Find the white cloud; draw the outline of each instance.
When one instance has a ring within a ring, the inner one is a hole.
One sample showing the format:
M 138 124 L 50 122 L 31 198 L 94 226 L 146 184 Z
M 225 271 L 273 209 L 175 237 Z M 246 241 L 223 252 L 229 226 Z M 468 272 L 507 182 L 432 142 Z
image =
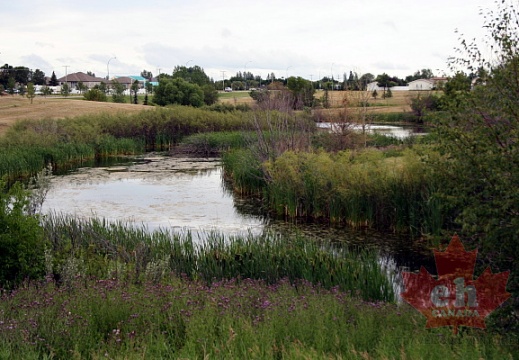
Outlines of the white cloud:
M 147 1 L 128 0 L 123 3 L 95 0 L 77 3 L 54 0 L 39 2 L 19 0 L 4 8 L 0 30 L 2 41 L 0 45 L 0 62 L 42 68 L 46 73 L 56 71 L 57 76 L 64 75 L 66 65 L 69 71 L 93 71 L 99 76 L 106 76 L 108 60 L 116 55 L 117 59 L 110 62 L 110 73 L 114 75 L 137 73 L 144 69 L 170 73 L 176 65 L 200 65 L 212 76 L 220 78 L 223 70 L 227 77 L 244 70 L 246 63 L 248 71 L 261 75 L 273 72 L 278 76 L 299 76 L 316 79 L 320 76 L 338 75 L 353 70 L 378 74 L 383 72 L 403 77 L 423 68 L 447 70 L 446 61 L 460 41 L 454 31 L 457 27 L 469 37 L 480 37 L 483 18 L 478 15 L 480 7 L 493 8 L 493 0 L 437 0 L 433 3 L 422 0 L 323 0 L 319 2 L 303 0 L 248 2 L 235 0 Z M 42 61 L 39 67 L 34 61 Z

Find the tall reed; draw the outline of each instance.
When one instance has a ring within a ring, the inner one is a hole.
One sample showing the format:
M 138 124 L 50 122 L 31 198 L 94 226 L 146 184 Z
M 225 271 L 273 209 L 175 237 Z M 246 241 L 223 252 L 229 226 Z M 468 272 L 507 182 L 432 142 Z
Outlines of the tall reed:
M 48 272 L 63 281 L 69 281 L 79 274 L 107 278 L 119 278 L 138 282 L 158 280 L 170 272 L 196 280 L 202 280 L 209 284 L 220 279 L 245 278 L 260 279 L 273 284 L 284 278 L 294 281 L 303 279 L 326 288 L 336 287 L 356 294 L 365 299 L 394 300 L 392 283 L 382 271 L 374 253 L 352 249 L 301 237 L 283 238 L 271 233 L 260 236 L 233 237 L 228 238 L 216 233 L 210 234 L 204 242 L 195 242 L 189 234 L 175 234 L 162 230 L 151 233 L 142 228 L 131 227 L 122 223 L 110 223 L 94 219 L 82 221 L 76 218 L 52 214 L 42 221 L 46 236 L 51 246 L 47 255 Z
M 387 157 L 383 151 L 372 149 L 359 151 L 345 151 L 335 154 L 324 152 L 298 152 L 286 151 L 275 159 L 259 165 L 250 151 L 243 150 L 225 154 L 223 163 L 226 174 L 233 178 L 241 192 L 254 193 L 262 193 L 270 209 L 277 215 L 291 217 L 302 217 L 326 219 L 335 223 L 346 223 L 356 227 L 369 227 L 397 231 L 407 231 L 415 234 L 428 233 L 437 233 L 441 230 L 443 214 L 438 199 L 435 200 L 434 195 L 437 184 L 434 176 L 425 166 L 416 152 L 412 150 L 401 151 L 397 156 Z M 263 181 L 252 181 L 262 176 Z

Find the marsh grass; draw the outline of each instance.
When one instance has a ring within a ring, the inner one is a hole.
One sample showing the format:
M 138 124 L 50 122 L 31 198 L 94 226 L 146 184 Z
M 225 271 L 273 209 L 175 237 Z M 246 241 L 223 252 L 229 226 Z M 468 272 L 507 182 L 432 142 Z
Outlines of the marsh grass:
M 138 228 L 120 223 L 110 223 L 95 219 L 82 221 L 72 217 L 53 215 L 46 218 L 43 223 L 47 240 L 51 245 L 46 258 L 48 275 L 67 283 L 77 275 L 105 278 L 118 278 L 134 282 L 160 280 L 164 274 L 170 273 L 209 283 L 223 279 L 240 278 L 261 279 L 271 284 L 285 278 L 291 281 L 303 279 L 326 288 L 337 287 L 344 291 L 351 291 L 366 299 L 393 301 L 394 297 L 391 282 L 381 270 L 374 253 L 341 247 L 298 236 L 287 238 L 271 234 L 256 236 L 226 238 L 218 234 L 211 234 L 206 241 L 197 244 L 189 234 L 174 234 L 161 230 L 150 233 L 144 228 Z
M 235 131 L 233 132 L 221 132 L 199 133 L 187 136 L 188 137 L 183 138 L 178 149 L 174 151 L 188 152 L 206 156 L 209 155 L 220 155 L 233 149 L 240 149 L 246 147 L 251 139 L 255 137 L 255 133 L 247 133 Z
M 4 176 L 10 181 L 35 175 L 49 163 L 55 168 L 72 167 L 90 159 L 125 154 L 137 154 L 146 151 L 162 151 L 171 149 L 184 137 L 192 134 L 235 130 L 242 129 L 246 120 L 239 111 L 224 113 L 178 106 L 169 108 L 158 108 L 137 113 L 117 114 L 103 114 L 84 116 L 68 119 L 49 119 L 20 121 L 13 125 L 0 140 L 0 178 Z
M 251 152 L 244 150 L 225 155 L 223 163 L 225 172 L 235 183 L 240 192 L 262 194 L 270 209 L 277 215 L 293 218 L 302 218 L 323 219 L 336 223 L 345 223 L 355 227 L 369 227 L 400 232 L 409 232 L 413 234 L 437 234 L 443 226 L 441 204 L 434 196 L 436 187 L 434 178 L 415 151 L 410 149 L 395 150 L 389 153 L 373 148 L 360 151 L 345 151 L 334 154 L 322 151 L 314 152 L 300 152 L 286 151 L 275 159 L 258 164 Z M 261 177 L 265 181 L 257 181 Z

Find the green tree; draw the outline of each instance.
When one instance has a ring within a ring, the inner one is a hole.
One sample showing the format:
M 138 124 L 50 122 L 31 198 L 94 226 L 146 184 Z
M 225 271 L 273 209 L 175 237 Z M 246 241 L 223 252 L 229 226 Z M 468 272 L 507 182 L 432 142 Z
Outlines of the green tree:
M 448 79 L 448 80 L 444 85 L 443 90 L 446 96 L 453 97 L 458 93 L 465 93 L 471 90 L 471 78 L 462 71 L 457 71 L 454 76 Z
M 218 92 L 214 87 L 214 86 L 210 84 L 207 84 L 202 86 L 202 90 L 204 94 L 204 102 L 206 105 L 210 105 L 215 104 L 218 100 Z
M 211 84 L 210 78 L 205 74 L 204 69 L 196 65 L 188 68 L 184 66 L 176 66 L 173 71 L 172 78 L 180 78 L 188 82 L 199 85 L 201 87 L 207 84 Z
M 33 84 L 36 85 L 45 85 L 46 83 L 45 77 L 45 73 L 39 69 L 36 69 L 33 74 L 32 79 Z
M 60 90 L 61 95 L 66 97 L 69 96 L 70 92 L 69 84 L 65 83 L 61 86 L 61 92 Z
M 14 71 L 13 66 L 6 64 L 4 64 L 0 69 L 0 84 L 3 85 L 4 89 L 8 89 L 8 82 L 9 78 L 14 76 Z
M 384 98 L 393 96 L 387 96 L 386 92 L 387 92 L 389 88 L 398 84 L 398 79 L 391 78 L 388 74 L 384 73 L 382 75 L 378 75 L 376 79 L 378 87 L 383 87 L 383 92 L 382 97 Z
M 88 101 L 92 101 L 105 102 L 107 101 L 107 97 L 105 93 L 101 90 L 98 88 L 94 88 L 89 90 L 84 94 L 84 99 Z
M 376 89 L 374 91 L 373 89 L 372 96 L 375 100 L 376 100 L 378 96 L 378 93 Z
M 330 108 L 330 102 L 329 91 L 326 87 L 324 90 L 324 94 L 322 98 L 322 104 L 324 108 Z
M 42 89 L 42 95 L 46 97 L 46 96 L 51 95 L 53 91 L 50 87 L 46 86 L 45 85 Z
M 462 41 L 459 51 L 462 55 L 451 60 L 452 69 L 474 73 L 483 68 L 486 75 L 483 86 L 475 87 L 473 91 L 464 91 L 456 95 L 456 101 L 447 103 L 436 127 L 439 141 L 438 149 L 443 160 L 432 164 L 438 177 L 442 179 L 438 195 L 450 211 L 450 215 L 460 227 L 462 232 L 480 251 L 479 257 L 483 258 L 483 262 L 501 270 L 511 270 L 507 290 L 512 293 L 512 299 L 496 314 L 495 321 L 508 332 L 519 333 L 519 263 L 516 258 L 519 253 L 519 193 L 516 188 L 519 183 L 519 53 L 519 27 L 516 21 L 519 15 L 515 7 L 505 0 L 497 3 L 497 10 L 486 13 L 484 26 L 489 32 L 487 47 L 492 49 L 492 59 L 486 59 L 483 54 L 490 53 L 478 43 Z
M 153 78 L 153 74 L 151 72 L 144 69 L 141 73 L 140 75 L 149 81 Z
M 113 81 L 112 79 L 112 88 L 113 86 L 112 95 L 112 101 L 115 103 L 125 103 L 126 101 L 126 97 L 125 99 L 124 92 L 125 88 L 123 84 L 119 83 L 115 78 Z
M 9 93 L 9 94 L 13 95 L 15 91 L 16 84 L 15 79 L 14 77 L 9 77 L 7 85 L 7 89 Z
M 86 85 L 85 86 L 83 82 L 79 81 L 76 86 L 76 89 L 81 93 L 79 94 L 83 94 L 87 89 L 88 91 L 88 89 Z
M 293 98 L 293 109 L 301 109 L 304 107 L 311 107 L 313 106 L 315 90 L 311 82 L 300 77 L 290 77 L 287 82 L 288 89 L 292 92 Z
M 370 73 L 365 73 L 367 74 L 363 74 L 359 79 L 359 83 L 361 88 L 361 90 L 366 90 L 368 84 L 374 81 L 375 77 L 374 75 Z
M 204 94 L 200 86 L 188 82 L 180 78 L 176 78 L 172 79 L 162 78 L 159 83 L 155 91 L 154 98 L 154 102 L 158 105 L 163 106 L 171 104 L 189 105 L 195 107 L 201 107 L 204 103 Z
M 31 76 L 31 71 L 28 67 L 18 66 L 14 68 L 14 73 L 15 81 L 20 84 L 26 85 L 30 80 Z
M 36 95 L 36 93 L 34 85 L 32 82 L 29 82 L 27 86 L 27 90 L 26 97 L 31 100 L 30 101 L 31 105 L 33 102 L 33 100 Z
M 146 82 L 145 87 L 147 93 L 153 93 L 154 87 L 152 83 L 150 82 Z
M 133 102 L 134 104 L 138 104 L 138 97 L 139 83 L 136 79 L 132 84 L 131 86 L 131 90 L 133 93 Z

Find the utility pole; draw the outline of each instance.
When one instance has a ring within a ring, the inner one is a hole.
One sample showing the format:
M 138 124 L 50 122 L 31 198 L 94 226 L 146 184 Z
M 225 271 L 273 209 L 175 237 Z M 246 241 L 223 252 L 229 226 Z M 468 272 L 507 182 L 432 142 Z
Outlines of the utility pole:
M 227 71 L 221 71 L 222 73 L 222 89 L 224 92 L 225 88 L 224 81 L 225 76 L 225 72 Z
M 110 58 L 107 63 L 107 81 L 109 81 L 110 80 L 109 75 L 109 65 L 110 61 L 116 59 L 115 55 L 114 57 Z

